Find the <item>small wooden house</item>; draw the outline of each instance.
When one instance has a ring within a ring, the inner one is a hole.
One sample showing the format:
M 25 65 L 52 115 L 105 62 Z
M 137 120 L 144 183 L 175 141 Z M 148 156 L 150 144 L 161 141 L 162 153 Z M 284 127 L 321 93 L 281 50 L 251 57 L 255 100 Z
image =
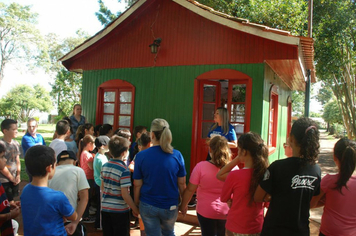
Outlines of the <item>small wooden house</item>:
M 259 132 L 270 148 L 270 161 L 285 157 L 284 147 L 291 122 L 291 90 L 304 90 L 307 70 L 311 70 L 312 82 L 314 78 L 313 53 L 313 42 L 311 38 L 293 36 L 288 32 L 252 23 L 247 20 L 233 17 L 219 12 L 191 0 L 139 0 L 108 26 L 64 56 L 61 61 L 68 70 L 83 73 L 82 108 L 87 120 L 93 123 L 110 123 L 116 128 L 128 128 L 132 131 L 136 125 L 149 125 L 154 118 L 164 118 L 169 122 L 173 135 L 173 146 L 181 151 L 186 161 L 187 170 L 192 169 L 196 163 L 206 158 L 205 139 L 213 122 L 213 114 L 216 107 L 224 106 L 229 110 L 232 124 L 238 134 L 249 131 Z M 155 43 L 158 47 L 156 54 L 150 52 Z

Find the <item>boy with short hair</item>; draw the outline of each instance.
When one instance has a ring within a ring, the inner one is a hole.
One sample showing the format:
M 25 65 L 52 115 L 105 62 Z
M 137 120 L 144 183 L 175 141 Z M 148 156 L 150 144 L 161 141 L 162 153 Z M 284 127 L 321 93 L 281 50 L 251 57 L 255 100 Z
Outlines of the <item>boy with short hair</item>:
M 102 180 L 102 184 L 101 186 L 103 194 L 102 205 L 102 223 L 104 236 L 119 235 L 123 235 L 127 236 L 130 235 L 130 222 L 129 211 L 130 207 L 137 216 L 139 212 L 137 207 L 134 203 L 129 193 L 129 187 L 131 186 L 130 173 L 123 159 L 127 154 L 130 143 L 127 139 L 114 135 L 109 142 L 109 149 L 110 153 L 113 158 L 103 165 L 101 173 Z
M 70 135 L 70 124 L 65 120 L 61 120 L 57 122 L 56 127 L 57 138 L 52 141 L 49 146 L 50 147 L 55 151 L 55 157 L 57 157 L 59 153 L 65 150 L 67 150 L 67 146 L 65 143 L 65 138 Z
M 14 220 L 13 219 L 17 217 L 20 213 L 20 203 L 18 202 L 9 203 L 4 189 L 1 183 L 0 184 L 0 235 L 5 236 L 12 236 L 17 234 L 18 227 L 18 223 Z M 4 145 L 0 142 L 0 170 L 3 170 L 6 166 L 7 159 L 5 157 L 5 153 L 6 149 Z M 17 228 L 13 227 L 17 225 Z
M 39 145 L 29 148 L 25 156 L 25 164 L 27 169 L 33 178 L 32 182 L 24 187 L 21 197 L 22 214 L 24 229 L 24 235 L 30 236 L 55 235 L 67 236 L 67 233 L 63 223 L 63 217 L 72 221 L 76 220 L 77 214 L 71 205 L 68 199 L 63 192 L 54 190 L 48 188 L 48 181 L 55 175 L 55 154 L 53 149 L 46 146 Z
M 5 153 L 5 157 L 7 160 L 6 167 L 2 170 L 0 170 L 0 180 L 5 190 L 7 197 L 10 202 L 13 202 L 14 197 L 19 196 L 19 184 L 21 180 L 20 178 L 21 166 L 19 155 L 20 155 L 20 146 L 18 142 L 13 138 L 16 138 L 18 133 L 17 126 L 17 121 L 10 119 L 5 119 L 1 124 L 1 130 L 4 135 L 0 142 L 4 145 L 6 149 Z
M 61 191 L 67 196 L 70 203 L 77 213 L 77 219 L 68 224 L 67 228 L 76 232 L 72 235 L 84 236 L 83 232 L 84 230 L 83 225 L 79 223 L 87 205 L 89 197 L 88 194 L 89 184 L 87 180 L 84 172 L 82 168 L 75 166 L 77 159 L 75 153 L 71 151 L 62 151 L 57 157 L 57 164 L 55 173 L 53 177 L 49 182 L 49 188 L 56 190 Z

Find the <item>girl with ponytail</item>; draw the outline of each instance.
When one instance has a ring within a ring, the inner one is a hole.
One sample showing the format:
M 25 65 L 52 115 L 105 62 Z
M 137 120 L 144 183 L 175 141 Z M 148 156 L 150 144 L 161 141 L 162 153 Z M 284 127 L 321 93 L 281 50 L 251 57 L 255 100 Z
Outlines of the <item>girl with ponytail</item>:
M 320 236 L 328 235 L 336 235 L 341 236 L 356 235 L 356 228 L 355 224 L 356 220 L 356 176 L 355 172 L 356 162 L 356 142 L 343 137 L 334 145 L 334 161 L 339 171 L 337 174 L 328 174 L 324 176 L 321 182 L 321 192 L 318 196 L 314 197 L 311 203 L 312 207 L 317 207 L 324 206 L 324 211 L 322 217 L 320 231 Z
M 241 235 L 257 235 L 261 232 L 263 221 L 263 203 L 257 203 L 252 200 L 256 189 L 264 174 L 267 169 L 268 163 L 268 149 L 264 142 L 258 134 L 252 132 L 248 132 L 240 136 L 238 140 L 238 155 L 235 159 L 225 166 L 218 172 L 217 177 L 222 180 L 226 179 L 222 190 L 221 197 L 221 202 L 229 202 L 232 196 L 232 202 L 228 216 L 227 215 L 226 232 L 226 236 Z M 239 170 L 231 171 L 238 163 L 244 163 L 245 167 Z
M 197 204 L 196 208 L 198 220 L 201 228 L 202 236 L 210 236 L 214 235 L 219 236 L 225 236 L 225 230 L 226 216 L 229 210 L 228 204 L 221 202 L 220 197 L 223 186 L 224 183 L 216 178 L 218 171 L 230 161 L 231 155 L 228 140 L 222 136 L 214 136 L 209 143 L 209 149 L 211 160 L 199 162 L 194 168 L 191 174 L 188 185 L 184 193 L 180 209 L 184 216 L 187 211 L 187 207 L 188 203 L 196 190 L 197 192 Z
M 268 168 L 254 195 L 254 201 L 259 202 L 270 201 L 270 205 L 264 221 L 261 236 L 268 235 L 288 235 L 309 236 L 309 216 L 310 202 L 312 198 L 320 193 L 320 188 L 321 174 L 320 167 L 315 163 L 318 157 L 320 145 L 319 144 L 319 132 L 314 121 L 308 118 L 301 118 L 293 123 L 288 142 L 293 152 L 293 157 L 291 157 L 273 162 Z
M 172 139 L 172 134 L 168 123 L 166 120 L 158 118 L 152 121 L 150 131 L 152 146 L 136 154 L 133 177 L 134 181 L 134 194 L 135 204 L 139 207 L 141 217 L 145 227 L 145 231 L 147 235 L 174 235 L 174 225 L 178 215 L 178 203 L 186 185 L 186 173 L 183 156 L 179 151 L 174 149 L 171 145 Z

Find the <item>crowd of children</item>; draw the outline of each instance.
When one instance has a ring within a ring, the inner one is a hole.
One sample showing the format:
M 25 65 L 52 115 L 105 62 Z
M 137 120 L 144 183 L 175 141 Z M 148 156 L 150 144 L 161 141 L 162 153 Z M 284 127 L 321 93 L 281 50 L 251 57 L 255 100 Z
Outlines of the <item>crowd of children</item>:
M 203 236 L 216 235 L 220 236 L 255 235 L 309 235 L 309 208 L 325 206 L 319 235 L 356 235 L 356 204 L 354 200 L 356 196 L 356 142 L 345 138 L 338 141 L 334 149 L 334 160 L 339 170 L 338 174 L 328 174 L 322 180 L 320 168 L 316 162 L 319 154 L 319 132 L 317 126 L 311 119 L 301 118 L 294 122 L 287 140 L 293 152 L 292 157 L 276 161 L 269 165 L 268 160 L 268 148 L 258 134 L 251 132 L 243 134 L 237 140 L 238 156 L 232 160 L 228 141 L 222 136 L 215 136 L 209 139 L 209 152 L 211 159 L 197 164 L 191 174 L 186 187 L 184 160 L 180 152 L 171 147 L 172 136 L 168 122 L 162 119 L 155 119 L 152 123 L 148 134 L 146 126 L 137 126 L 134 130 L 135 141 L 130 145 L 131 134 L 129 130 L 121 129 L 114 132 L 111 125 L 106 124 L 95 127 L 80 116 L 82 124 L 77 127 L 76 140 L 72 139 L 71 119 L 66 118 L 57 122 L 54 139 L 48 147 L 38 144 L 28 148 L 24 156 L 27 172 L 32 177 L 31 183 L 25 186 L 20 197 L 22 203 L 13 200 L 19 194 L 18 185 L 20 181 L 20 146 L 14 139 L 17 134 L 17 121 L 5 119 L 1 124 L 1 130 L 4 136 L 0 141 L 0 202 L 0 235 L 16 235 L 18 224 L 14 220 L 22 211 L 24 234 L 29 235 L 86 235 L 85 223 L 95 222 L 95 228 L 102 231 L 104 235 L 130 235 L 130 219 L 137 217 L 142 218 L 146 235 L 174 235 L 174 225 L 179 210 L 185 216 L 189 200 L 196 191 L 197 197 L 197 215 Z M 244 163 L 244 169 L 237 168 L 239 163 Z M 268 209 L 264 216 L 264 208 Z

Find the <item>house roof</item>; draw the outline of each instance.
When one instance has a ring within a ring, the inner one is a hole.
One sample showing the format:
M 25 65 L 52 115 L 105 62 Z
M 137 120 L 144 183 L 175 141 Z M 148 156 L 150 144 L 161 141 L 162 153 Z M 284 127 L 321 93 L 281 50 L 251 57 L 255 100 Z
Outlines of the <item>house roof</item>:
M 219 24 L 239 31 L 284 44 L 293 45 L 298 47 L 299 66 L 294 64 L 294 66 L 300 67 L 303 75 L 298 74 L 297 77 L 302 76 L 306 79 L 306 71 L 307 69 L 311 70 L 312 82 L 315 82 L 314 52 L 313 39 L 305 37 L 291 35 L 290 32 L 272 28 L 262 25 L 249 22 L 249 20 L 241 18 L 234 17 L 217 11 L 196 1 L 190 0 L 172 0 L 172 1 L 202 17 Z M 68 53 L 61 58 L 60 61 L 64 62 L 71 59 L 79 54 L 105 37 L 137 10 L 149 0 L 139 0 L 124 12 L 115 20 L 103 29 Z M 266 61 L 266 62 L 284 81 L 288 80 L 288 78 L 283 78 L 283 73 L 277 65 L 277 63 Z M 300 84 L 293 88 L 303 89 L 304 85 L 299 81 Z M 72 71 L 83 72 L 77 69 Z M 292 88 L 290 84 L 288 86 Z

